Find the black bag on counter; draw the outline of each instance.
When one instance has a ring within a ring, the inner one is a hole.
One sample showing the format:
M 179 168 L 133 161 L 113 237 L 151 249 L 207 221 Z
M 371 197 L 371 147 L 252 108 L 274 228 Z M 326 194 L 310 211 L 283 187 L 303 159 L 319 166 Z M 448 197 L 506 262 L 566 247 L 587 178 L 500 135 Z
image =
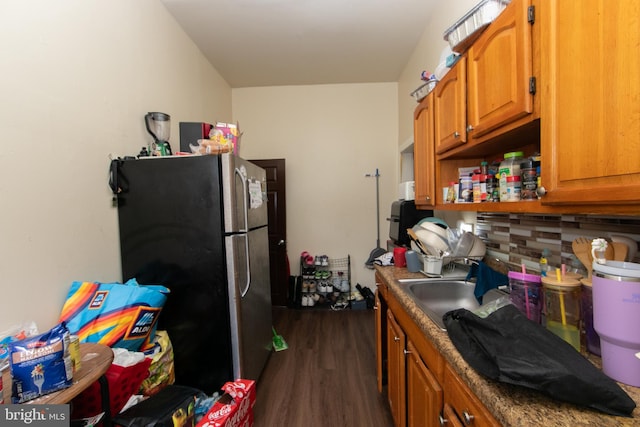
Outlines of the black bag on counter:
M 595 409 L 607 414 L 630 417 L 636 404 L 618 384 L 598 369 L 568 343 L 545 328 L 529 320 L 514 305 L 507 305 L 482 318 L 465 309 L 458 309 L 446 313 L 443 318 L 449 337 L 467 363 L 481 374 L 493 380 L 525 387 L 539 391 L 555 399 Z

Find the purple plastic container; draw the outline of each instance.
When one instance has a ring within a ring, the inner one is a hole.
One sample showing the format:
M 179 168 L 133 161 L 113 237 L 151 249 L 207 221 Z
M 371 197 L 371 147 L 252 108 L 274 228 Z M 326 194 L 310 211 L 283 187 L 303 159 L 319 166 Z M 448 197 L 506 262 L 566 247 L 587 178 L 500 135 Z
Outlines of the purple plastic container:
M 541 319 L 542 301 L 541 277 L 533 274 L 525 274 L 520 272 L 510 271 L 508 274 L 510 290 L 510 301 L 529 319 L 539 324 Z
M 592 278 L 594 327 L 600 338 L 603 373 L 615 380 L 640 388 L 640 326 L 640 270 L 640 264 L 612 261 L 608 260 L 606 264 L 593 264 L 594 271 Z

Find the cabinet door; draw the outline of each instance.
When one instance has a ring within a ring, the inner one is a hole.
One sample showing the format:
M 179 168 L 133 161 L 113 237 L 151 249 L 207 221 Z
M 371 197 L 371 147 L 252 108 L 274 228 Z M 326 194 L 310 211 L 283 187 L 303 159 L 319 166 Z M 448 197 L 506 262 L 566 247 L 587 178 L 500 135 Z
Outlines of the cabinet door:
M 412 342 L 408 339 L 407 344 L 408 355 L 407 360 L 407 400 L 408 422 L 408 427 L 439 427 L 439 418 L 443 403 L 443 391 L 434 376 L 423 362 Z
M 541 105 L 542 184 L 548 193 L 542 199 L 542 204 L 588 204 L 598 205 L 638 203 L 640 199 L 640 58 L 638 51 L 640 44 L 640 2 L 633 0 L 608 1 L 602 0 L 550 0 L 539 3 L 541 32 L 541 62 L 545 96 Z
M 448 150 L 464 144 L 467 140 L 466 131 L 466 103 L 467 99 L 466 92 L 466 57 L 462 56 L 459 60 L 437 84 L 434 90 L 435 134 L 435 146 L 437 154 L 441 154 Z
M 467 119 L 470 142 L 496 129 L 532 113 L 533 109 L 533 96 L 530 92 L 529 83 L 532 76 L 532 31 L 528 19 L 528 0 L 514 0 L 473 44 L 468 51 L 467 87 L 468 93 Z
M 434 139 L 434 114 L 433 91 L 428 96 L 423 99 L 415 110 L 414 115 L 414 168 L 415 190 L 415 204 L 417 207 L 426 206 L 434 206 L 436 201 L 435 194 L 434 172 L 435 164 Z
M 387 334 L 386 311 L 386 304 L 381 295 L 380 289 L 377 289 L 375 293 L 375 304 L 374 308 L 375 314 L 376 353 L 376 375 L 378 392 L 382 394 L 383 387 L 386 383 L 386 371 L 387 349 L 386 347 L 387 343 L 386 338 Z
M 443 409 L 442 414 L 442 418 L 440 424 L 441 426 L 452 427 L 463 427 L 462 423 L 457 416 L 457 415 L 453 409 L 450 405 L 445 403 Z
M 448 364 L 445 368 L 444 383 L 444 401 L 453 409 L 464 425 L 472 425 L 476 427 L 498 427 L 500 425 L 473 393 L 468 388 L 460 379 Z
M 388 399 L 391 411 L 394 421 L 396 427 L 406 427 L 406 387 L 405 364 L 405 357 L 404 353 L 406 342 L 406 337 L 403 331 L 396 321 L 390 309 L 387 313 L 387 341 L 388 363 Z

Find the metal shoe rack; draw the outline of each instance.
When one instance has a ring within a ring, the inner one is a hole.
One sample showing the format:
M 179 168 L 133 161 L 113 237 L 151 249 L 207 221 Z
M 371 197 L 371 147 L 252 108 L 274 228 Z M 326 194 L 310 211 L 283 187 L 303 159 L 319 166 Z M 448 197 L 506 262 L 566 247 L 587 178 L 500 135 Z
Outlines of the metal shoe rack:
M 301 256 L 300 263 L 300 270 L 302 278 L 301 295 L 300 308 L 315 308 L 339 310 L 349 308 L 351 289 L 350 260 L 350 254 L 343 258 L 315 257 L 313 266 L 306 264 L 305 259 Z

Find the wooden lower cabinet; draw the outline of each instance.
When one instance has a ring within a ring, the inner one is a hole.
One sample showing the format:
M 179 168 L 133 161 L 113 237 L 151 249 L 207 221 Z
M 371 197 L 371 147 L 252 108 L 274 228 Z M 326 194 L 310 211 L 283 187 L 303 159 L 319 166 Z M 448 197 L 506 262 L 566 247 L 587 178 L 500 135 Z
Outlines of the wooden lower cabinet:
M 408 427 L 437 427 L 440 425 L 439 420 L 439 414 L 443 404 L 443 390 L 433 374 L 429 370 L 421 358 L 412 342 L 408 339 L 407 344 L 407 360 L 406 364 L 407 376 L 407 403 Z
M 387 391 L 388 399 L 395 426 L 400 427 L 406 426 L 406 385 L 405 354 L 406 336 L 403 331 L 397 323 L 391 311 L 387 311 L 387 345 L 388 367 L 388 387 Z
M 440 421 L 440 426 L 453 427 L 463 427 L 462 423 L 453 409 L 448 403 L 444 403 L 442 414 Z
M 421 427 L 454 426 L 499 427 L 500 425 L 468 387 L 462 381 L 403 308 L 380 277 L 376 275 L 377 288 L 376 297 L 376 361 L 379 392 L 384 393 L 384 386 L 386 378 L 386 391 L 395 427 Z
M 383 386 L 387 383 L 386 372 L 387 357 L 386 340 L 387 333 L 386 329 L 387 325 L 386 318 L 386 305 L 385 300 L 381 297 L 381 293 L 380 289 L 377 289 L 375 295 L 375 303 L 374 307 L 375 315 L 375 333 L 378 338 L 376 341 L 376 370 L 377 388 L 379 393 L 383 393 Z
M 444 383 L 444 398 L 446 403 L 455 413 L 463 426 L 486 427 L 495 427 L 500 425 L 479 400 L 461 380 L 449 365 L 445 366 Z

